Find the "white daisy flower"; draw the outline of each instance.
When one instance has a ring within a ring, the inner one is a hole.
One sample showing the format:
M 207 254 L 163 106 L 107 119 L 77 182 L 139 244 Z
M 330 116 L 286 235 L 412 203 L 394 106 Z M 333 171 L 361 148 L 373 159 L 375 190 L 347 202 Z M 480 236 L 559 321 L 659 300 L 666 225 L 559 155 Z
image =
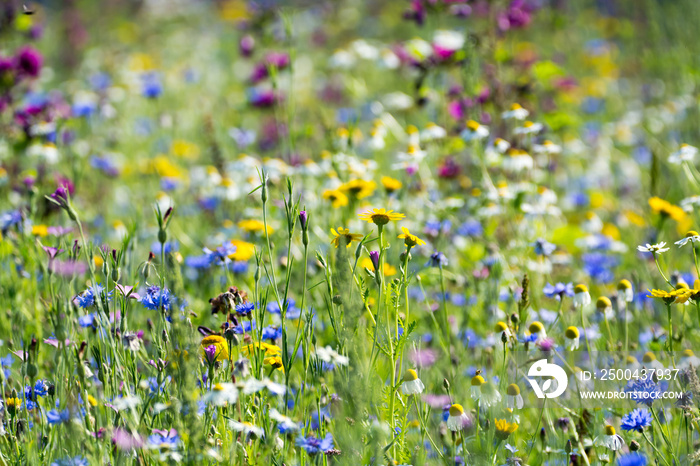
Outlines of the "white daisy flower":
M 349 365 L 349 358 L 338 353 L 329 346 L 316 348 L 315 353 L 320 360 L 327 363 L 336 365 L 345 366 Z
M 513 103 L 508 111 L 502 113 L 502 118 L 506 119 L 510 119 L 523 120 L 529 115 L 529 111 L 524 108 L 518 103 Z
M 511 384 L 507 387 L 506 406 L 507 408 L 512 410 L 517 408 L 518 409 L 522 409 L 524 405 L 524 401 L 519 388 L 518 384 Z
M 680 164 L 685 161 L 692 162 L 694 158 L 698 151 L 698 148 L 687 144 L 681 144 L 680 149 L 670 155 L 668 159 L 669 163 L 676 164 Z
M 630 281 L 625 278 L 618 283 L 617 288 L 619 297 L 625 302 L 632 302 L 634 298 L 634 293 L 632 285 Z
M 431 122 L 426 125 L 426 127 L 421 131 L 420 136 L 423 141 L 429 141 L 442 139 L 447 136 L 447 131 L 443 128 L 434 123 Z
M 551 141 L 547 140 L 540 144 L 535 144 L 533 147 L 533 151 L 537 154 L 548 154 L 552 155 L 561 153 L 561 147 Z
M 514 129 L 513 133 L 517 135 L 526 135 L 533 134 L 537 133 L 543 129 L 543 124 L 529 121 L 524 121 L 523 126 Z
M 281 384 L 273 382 L 269 379 L 258 380 L 254 378 L 250 378 L 244 382 L 242 390 L 244 394 L 248 395 L 267 389 L 271 394 L 276 395 L 283 395 L 286 390 L 285 386 Z
M 471 398 L 476 401 L 481 398 L 481 387 L 486 383 L 484 378 L 478 374 L 471 379 Z
M 451 431 L 456 432 L 462 430 L 464 426 L 468 420 L 468 416 L 464 412 L 463 407 L 459 404 L 453 404 L 449 409 L 449 416 L 447 420 L 447 426 Z
M 233 383 L 217 383 L 212 389 L 203 395 L 202 400 L 204 403 L 216 406 L 224 406 L 227 404 L 234 404 L 238 399 L 238 390 Z
M 278 425 L 282 427 L 282 429 L 286 432 L 293 430 L 297 430 L 299 427 L 297 423 L 296 423 L 290 418 L 282 414 L 277 410 L 277 409 L 273 408 L 269 410 L 269 415 L 271 419 L 278 423 Z
M 566 346 L 571 352 L 579 348 L 580 338 L 580 334 L 578 328 L 574 326 L 571 326 L 566 329 L 565 334 L 566 342 Z
M 680 361 L 677 366 L 680 369 L 685 369 L 691 366 L 697 369 L 700 365 L 700 358 L 694 355 L 693 351 L 689 349 L 683 350 L 683 355 Z
M 691 230 L 686 233 L 685 237 L 678 241 L 674 243 L 680 247 L 682 247 L 689 242 L 696 243 L 694 242 L 700 241 L 700 235 L 698 232 Z
M 534 162 L 531 156 L 523 150 L 512 148 L 508 150 L 507 155 L 503 159 L 502 165 L 505 170 L 512 172 L 520 172 L 524 170 L 531 170 L 534 166 Z
M 466 128 L 459 135 L 467 142 L 471 141 L 475 141 L 482 140 L 488 137 L 490 133 L 487 126 L 481 125 L 477 122 L 473 120 L 469 120 L 466 124 Z
M 595 443 L 597 445 L 605 446 L 607 448 L 614 451 L 620 450 L 625 443 L 621 436 L 617 435 L 614 427 L 606 424 L 605 431 L 605 435 L 596 438 Z
M 656 357 L 653 353 L 649 351 L 643 355 L 642 364 L 643 367 L 654 369 L 654 370 L 665 369 L 665 367 Z
M 258 438 L 264 437 L 264 431 L 263 429 L 252 424 L 247 422 L 240 422 L 233 420 L 229 420 L 229 425 L 233 431 L 244 433 L 242 434 L 247 437 L 249 436 L 253 437 Z
M 403 383 L 401 387 L 401 390 L 404 395 L 413 395 L 421 393 L 425 388 L 424 384 L 418 377 L 416 371 L 412 369 L 408 369 L 403 377 Z
M 668 251 L 671 248 L 665 248 L 666 242 L 661 242 L 656 244 L 652 245 L 648 243 L 644 246 L 641 245 L 637 247 L 638 251 L 643 252 L 661 253 Z
M 537 343 L 547 338 L 546 331 L 543 324 L 538 321 L 534 321 L 529 325 L 528 329 L 530 333 L 537 336 Z

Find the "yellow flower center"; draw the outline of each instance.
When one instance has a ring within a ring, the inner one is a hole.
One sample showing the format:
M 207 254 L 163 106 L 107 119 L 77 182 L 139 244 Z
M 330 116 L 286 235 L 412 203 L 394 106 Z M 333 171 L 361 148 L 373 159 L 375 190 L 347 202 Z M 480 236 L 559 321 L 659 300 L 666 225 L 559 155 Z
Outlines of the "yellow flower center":
M 450 416 L 454 417 L 463 415 L 464 413 L 463 407 L 459 404 L 454 404 L 450 407 L 449 412 Z

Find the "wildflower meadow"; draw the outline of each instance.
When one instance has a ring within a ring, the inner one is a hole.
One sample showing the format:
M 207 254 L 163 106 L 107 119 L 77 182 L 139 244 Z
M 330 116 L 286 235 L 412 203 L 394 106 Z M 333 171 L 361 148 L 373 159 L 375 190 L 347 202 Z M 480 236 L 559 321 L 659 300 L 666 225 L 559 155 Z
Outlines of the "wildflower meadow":
M 696 36 L 700 4 L 693 0 L 2 0 L 0 16 L 0 465 L 562 465 L 675 466 L 700 464 L 700 46 Z

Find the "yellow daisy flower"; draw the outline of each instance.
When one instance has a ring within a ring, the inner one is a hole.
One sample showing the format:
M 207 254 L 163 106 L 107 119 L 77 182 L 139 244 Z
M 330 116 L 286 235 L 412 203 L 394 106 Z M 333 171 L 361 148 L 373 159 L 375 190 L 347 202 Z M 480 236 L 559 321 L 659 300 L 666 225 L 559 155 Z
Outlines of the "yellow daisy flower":
M 369 223 L 373 223 L 379 226 L 385 225 L 391 221 L 396 221 L 405 218 L 405 215 L 401 213 L 395 212 L 392 210 L 380 209 L 371 209 L 361 214 L 359 214 L 359 218 L 368 222 Z
M 360 179 L 353 179 L 341 185 L 338 189 L 343 192 L 348 194 L 353 197 L 357 199 L 362 199 L 368 197 L 373 193 L 376 188 L 376 183 L 373 181 L 368 181 Z
M 331 202 L 333 208 L 338 208 L 342 207 L 347 206 L 349 202 L 348 197 L 341 191 L 337 189 L 333 190 L 325 190 L 322 194 L 322 198 Z
M 495 419 L 495 427 L 496 431 L 495 433 L 497 438 L 504 440 L 508 438 L 512 433 L 516 431 L 519 427 L 517 423 L 510 423 L 506 421 L 508 420 L 502 419 Z
M 418 245 L 426 245 L 425 241 L 410 233 L 407 227 L 402 227 L 401 229 L 403 233 L 396 238 L 403 239 L 405 244 L 408 248 Z
M 386 176 L 381 177 L 381 182 L 385 190 L 390 194 L 402 188 L 402 184 L 399 180 Z
M 348 249 L 353 241 L 358 241 L 362 239 L 364 235 L 358 234 L 353 234 L 346 228 L 339 227 L 337 230 L 332 228 L 331 231 L 334 237 L 331 242 L 337 249 L 341 244 L 345 244 Z
M 266 356 L 276 356 L 281 354 L 281 349 L 277 346 L 262 342 L 254 342 L 250 344 L 242 347 L 241 350 L 242 354 L 246 355 L 246 356 L 253 352 L 256 349 L 260 350 L 264 352 Z

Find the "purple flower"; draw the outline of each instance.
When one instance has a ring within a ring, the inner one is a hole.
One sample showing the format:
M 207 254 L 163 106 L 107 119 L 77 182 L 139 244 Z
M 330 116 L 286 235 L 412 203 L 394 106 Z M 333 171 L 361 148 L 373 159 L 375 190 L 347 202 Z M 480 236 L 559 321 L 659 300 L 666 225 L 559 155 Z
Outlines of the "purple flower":
M 69 192 L 67 188 L 63 185 L 61 185 L 48 197 L 52 200 L 58 205 L 63 208 L 65 208 L 68 206 L 69 198 Z
M 131 450 L 141 448 L 143 445 L 143 441 L 138 434 L 134 434 L 122 428 L 116 428 L 113 433 L 112 441 L 118 449 L 123 450 Z
M 204 349 L 204 351 L 206 360 L 211 364 L 212 363 L 216 360 L 217 350 L 217 349 L 216 345 L 211 345 Z
M 370 251 L 369 255 L 373 265 L 375 271 L 379 271 L 379 252 L 377 251 Z
M 239 49 L 241 54 L 245 57 L 250 57 L 254 49 L 255 43 L 254 38 L 250 35 L 246 35 L 241 38 L 239 45 Z
M 21 49 L 16 56 L 15 59 L 16 68 L 19 75 L 27 76 L 31 78 L 35 78 L 39 75 L 42 65 L 42 56 L 37 50 L 28 46 Z
M 308 215 L 306 211 L 300 211 L 299 215 L 299 219 L 301 226 L 303 230 L 306 230 L 307 223 L 308 219 Z

